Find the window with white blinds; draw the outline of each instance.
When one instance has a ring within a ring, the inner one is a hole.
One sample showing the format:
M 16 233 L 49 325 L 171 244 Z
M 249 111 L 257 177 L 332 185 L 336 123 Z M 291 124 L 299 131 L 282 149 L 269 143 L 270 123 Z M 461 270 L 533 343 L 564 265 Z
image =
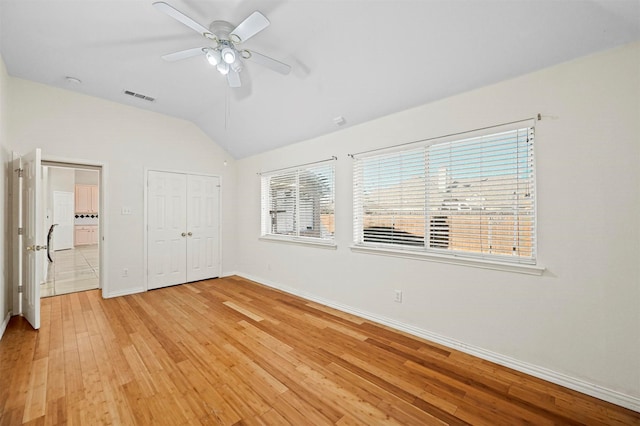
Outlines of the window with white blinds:
M 535 264 L 534 126 L 530 125 L 506 130 L 502 128 L 479 136 L 451 138 L 407 145 L 403 148 L 374 154 L 354 156 L 354 242 L 356 246 L 409 250 L 458 257 L 473 257 L 492 260 Z
M 331 242 L 334 238 L 334 183 L 335 167 L 332 160 L 316 164 L 263 174 L 261 179 L 262 191 L 262 236 L 270 236 L 289 237 L 296 240 L 307 239 Z

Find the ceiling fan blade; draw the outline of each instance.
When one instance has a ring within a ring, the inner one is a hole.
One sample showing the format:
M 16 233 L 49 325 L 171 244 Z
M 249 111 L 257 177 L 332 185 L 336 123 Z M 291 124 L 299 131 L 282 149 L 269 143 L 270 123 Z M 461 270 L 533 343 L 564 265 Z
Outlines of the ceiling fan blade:
M 159 1 L 152 4 L 158 10 L 177 20 L 187 26 L 204 36 L 207 37 L 207 34 L 212 34 L 209 30 L 173 7 L 165 2 Z
M 241 43 L 244 42 L 270 25 L 270 22 L 261 12 L 255 11 L 241 23 L 230 33 L 230 37 L 237 37 L 237 43 Z
M 227 79 L 228 81 L 229 87 L 234 88 L 236 88 L 241 87 L 241 83 L 240 74 L 232 69 L 230 69 L 227 75 Z
M 286 75 L 291 71 L 291 66 L 261 54 L 254 51 L 246 51 L 250 53 L 250 55 L 247 59 L 257 63 L 281 74 Z
M 194 48 L 163 55 L 162 58 L 166 61 L 172 62 L 200 55 L 204 53 L 203 49 L 207 48 L 202 48 Z

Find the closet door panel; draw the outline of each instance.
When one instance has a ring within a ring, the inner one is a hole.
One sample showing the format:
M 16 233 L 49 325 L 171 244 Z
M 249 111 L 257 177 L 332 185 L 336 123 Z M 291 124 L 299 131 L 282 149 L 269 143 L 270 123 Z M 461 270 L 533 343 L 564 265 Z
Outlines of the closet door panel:
M 186 196 L 186 175 L 182 174 L 150 171 L 148 177 L 148 288 L 153 289 L 186 282 L 187 278 L 185 255 L 187 248 L 187 237 L 182 235 L 186 230 L 187 201 Z
M 219 276 L 220 272 L 219 233 L 219 204 L 220 190 L 218 177 L 190 175 L 187 178 L 187 194 L 188 198 L 187 217 L 187 228 L 190 234 L 187 239 L 187 281 L 195 281 Z

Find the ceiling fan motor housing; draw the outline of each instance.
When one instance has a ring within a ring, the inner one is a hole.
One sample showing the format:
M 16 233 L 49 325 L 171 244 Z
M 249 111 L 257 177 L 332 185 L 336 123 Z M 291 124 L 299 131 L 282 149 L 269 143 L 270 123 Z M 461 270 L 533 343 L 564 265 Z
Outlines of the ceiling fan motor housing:
M 216 36 L 218 40 L 238 42 L 234 40 L 230 40 L 229 36 L 235 27 L 228 22 L 224 21 L 213 21 L 209 26 L 209 31 Z

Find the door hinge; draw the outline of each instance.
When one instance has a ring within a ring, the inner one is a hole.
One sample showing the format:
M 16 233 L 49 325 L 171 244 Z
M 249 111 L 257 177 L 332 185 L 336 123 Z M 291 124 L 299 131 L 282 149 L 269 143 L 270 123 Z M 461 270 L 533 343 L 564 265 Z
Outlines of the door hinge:
M 13 170 L 18 173 L 18 177 L 21 178 L 22 178 L 24 174 L 24 170 L 23 168 L 20 168 Z
M 23 227 L 19 227 L 18 230 L 18 235 L 23 235 L 24 233 L 24 229 Z
M 25 286 L 21 285 L 18 285 L 17 289 L 19 294 L 22 293 L 23 293 L 23 287 Z

